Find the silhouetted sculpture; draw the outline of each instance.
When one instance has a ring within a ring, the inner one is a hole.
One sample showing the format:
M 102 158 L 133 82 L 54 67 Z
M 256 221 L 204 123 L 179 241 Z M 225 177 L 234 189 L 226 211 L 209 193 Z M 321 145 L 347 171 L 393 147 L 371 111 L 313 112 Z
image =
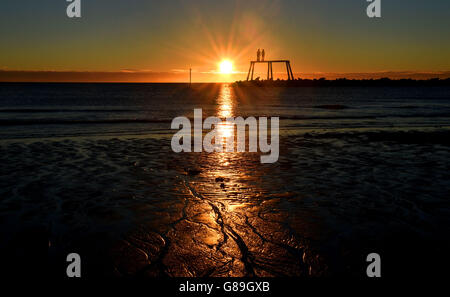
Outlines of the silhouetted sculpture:
M 294 77 L 292 69 L 289 60 L 269 60 L 265 61 L 264 59 L 265 53 L 264 49 L 262 52 L 262 60 L 260 59 L 261 57 L 261 52 L 258 48 L 257 57 L 257 61 L 250 61 L 250 66 L 247 77 L 247 81 L 250 80 L 254 81 L 254 74 L 255 64 L 260 63 L 267 63 L 268 67 L 267 72 L 267 80 L 273 80 L 273 63 L 284 63 L 286 66 L 287 76 L 289 81 L 294 79 Z
M 257 51 L 257 60 L 259 63 L 260 60 L 261 52 L 259 48 Z
M 261 59 L 262 57 L 261 61 L 264 61 L 265 59 L 265 51 L 263 48 L 261 55 Z

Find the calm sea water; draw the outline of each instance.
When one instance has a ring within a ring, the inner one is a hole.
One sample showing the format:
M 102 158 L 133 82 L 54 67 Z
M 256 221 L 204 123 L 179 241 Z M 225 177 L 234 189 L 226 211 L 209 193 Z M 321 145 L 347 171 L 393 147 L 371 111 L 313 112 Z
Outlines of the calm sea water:
M 168 132 L 172 119 L 178 116 L 187 116 L 192 118 L 194 108 L 203 108 L 204 115 L 235 116 L 278 116 L 282 119 L 281 130 L 315 129 L 368 128 L 374 129 L 391 127 L 408 128 L 416 128 L 448 126 L 450 115 L 450 91 L 448 87 L 368 88 L 301 88 L 237 90 L 229 85 L 207 85 L 197 86 L 192 90 L 187 89 L 185 85 L 169 84 L 2 84 L 0 88 L 0 123 L 2 127 L 0 134 L 1 139 L 15 138 L 64 136 L 164 134 Z M 221 115 L 215 111 L 226 108 L 229 112 Z
M 377 88 L 238 88 L 228 84 L 195 85 L 192 89 L 176 84 L 0 84 L 0 270 L 10 275 L 23 275 L 29 265 L 46 268 L 39 272 L 64 278 L 67 253 L 81 253 L 84 277 L 209 276 L 344 276 L 365 278 L 366 255 L 375 252 L 382 256 L 383 276 L 394 278 L 407 276 L 437 276 L 448 266 L 450 241 L 450 87 Z M 280 156 L 277 163 L 261 165 L 259 153 L 174 153 L 170 147 L 172 118 L 184 115 L 192 118 L 194 108 L 202 108 L 204 116 L 280 116 Z

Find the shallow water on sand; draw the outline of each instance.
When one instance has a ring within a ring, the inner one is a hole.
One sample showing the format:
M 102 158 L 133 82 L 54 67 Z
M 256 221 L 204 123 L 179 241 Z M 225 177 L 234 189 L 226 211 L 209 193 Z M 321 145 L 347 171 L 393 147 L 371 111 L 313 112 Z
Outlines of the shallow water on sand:
M 328 116 L 301 126 L 299 120 L 292 117 L 283 122 L 281 129 L 279 162 L 272 164 L 261 164 L 259 153 L 197 153 L 175 154 L 170 149 L 170 133 L 166 123 L 158 123 L 148 131 L 120 124 L 91 127 L 70 126 L 41 128 L 38 135 L 50 134 L 45 138 L 13 136 L 16 125 L 8 125 L 8 137 L 0 142 L 0 162 L 2 166 L 0 178 L 0 230 L 2 262 L 9 273 L 21 273 L 32 257 L 45 264 L 51 275 L 64 277 L 65 273 L 65 255 L 76 250 L 82 257 L 85 277 L 110 276 L 295 276 L 345 275 L 364 278 L 367 254 L 377 252 L 382 255 L 388 277 L 422 270 L 433 275 L 437 264 L 448 260 L 450 211 L 448 200 L 450 175 L 450 131 L 446 128 L 447 118 L 421 115 L 423 126 L 410 119 L 391 128 L 394 119 L 332 119 Z M 217 92 L 211 92 L 211 106 L 207 104 L 207 112 L 221 116 L 249 114 L 249 106 L 240 107 L 239 92 L 225 85 Z M 442 105 L 449 103 L 443 98 L 435 101 Z M 37 127 L 22 128 L 29 133 Z M 110 137 L 104 131 L 109 129 L 114 132 Z M 67 136 L 81 132 L 82 137 Z

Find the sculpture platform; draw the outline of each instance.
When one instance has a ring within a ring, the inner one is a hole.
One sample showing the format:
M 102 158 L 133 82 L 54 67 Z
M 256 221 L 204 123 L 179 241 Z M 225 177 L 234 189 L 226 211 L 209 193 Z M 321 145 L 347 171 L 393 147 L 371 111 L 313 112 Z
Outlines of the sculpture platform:
M 272 64 L 275 63 L 285 63 L 288 77 L 288 80 L 293 80 L 294 78 L 291 66 L 289 60 L 266 60 L 262 61 L 250 61 L 250 66 L 247 77 L 247 81 L 252 80 L 253 80 L 255 64 L 263 63 L 267 63 L 268 65 L 267 76 L 267 80 L 273 80 L 273 71 Z

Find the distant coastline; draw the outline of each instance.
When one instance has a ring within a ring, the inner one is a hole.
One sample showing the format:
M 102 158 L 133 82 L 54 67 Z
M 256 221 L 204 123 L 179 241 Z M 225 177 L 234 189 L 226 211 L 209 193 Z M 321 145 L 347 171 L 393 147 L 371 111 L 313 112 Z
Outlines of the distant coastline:
M 395 87 L 418 86 L 450 86 L 450 78 L 445 79 L 433 78 L 424 80 L 406 79 L 392 79 L 388 78 L 372 79 L 349 79 L 343 78 L 332 80 L 328 80 L 324 78 L 316 79 L 303 79 L 299 78 L 294 80 L 266 80 L 238 81 L 234 83 L 240 87 L 315 87 L 388 87 Z

